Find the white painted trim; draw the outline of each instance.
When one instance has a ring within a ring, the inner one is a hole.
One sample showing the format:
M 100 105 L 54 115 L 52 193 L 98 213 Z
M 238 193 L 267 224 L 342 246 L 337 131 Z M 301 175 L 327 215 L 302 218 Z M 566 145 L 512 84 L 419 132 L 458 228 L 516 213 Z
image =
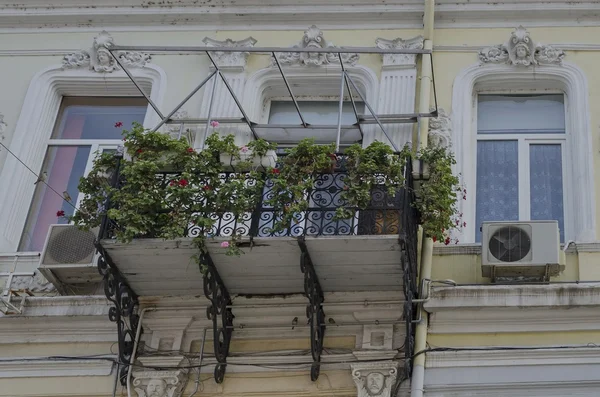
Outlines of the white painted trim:
M 63 70 L 60 64 L 41 71 L 34 76 L 29 86 L 13 136 L 10 146 L 11 151 L 34 171 L 39 172 L 46 150 L 48 140 L 52 132 L 59 109 L 62 97 L 66 95 L 77 96 L 139 96 L 140 94 L 123 71 L 118 71 L 111 73 L 97 73 L 84 68 Z M 6 160 L 0 176 L 0 186 L 10 186 L 10 189 L 3 189 L 0 193 L 0 217 L 3 221 L 3 229 L 0 238 L 0 251 L 16 251 L 23 230 L 34 189 L 35 176 L 10 155 Z M 146 90 L 151 89 L 150 98 L 160 107 L 166 88 L 166 74 L 162 69 L 154 65 L 147 65 L 143 68 L 130 70 L 132 74 Z M 144 122 L 147 127 L 153 126 L 159 119 L 154 110 L 149 107 Z
M 443 310 L 461 309 L 506 308 L 529 308 L 540 307 L 564 308 L 576 306 L 600 307 L 600 281 L 585 283 L 554 283 L 542 285 L 473 285 L 449 287 L 432 287 L 429 301 L 424 304 L 425 309 L 431 313 Z
M 56 360 L 40 359 L 25 357 L 21 357 L 22 361 L 16 361 L 19 358 L 10 358 L 15 361 L 5 362 L 0 361 L 0 379 L 5 378 L 28 378 L 51 377 L 101 376 L 108 376 L 112 374 L 113 368 L 113 363 L 109 361 L 79 359 L 66 361 Z M 106 358 L 117 359 L 114 355 Z
M 569 143 L 568 147 L 572 168 L 570 183 L 565 183 L 564 190 L 574 192 L 570 202 L 570 208 L 565 208 L 565 223 L 570 222 L 571 235 L 565 236 L 567 240 L 572 239 L 585 242 L 596 240 L 596 223 L 595 194 L 593 174 L 592 134 L 590 121 L 587 78 L 581 69 L 569 62 L 562 65 L 549 65 L 527 68 L 501 64 L 473 65 L 463 70 L 454 80 L 452 102 L 452 139 L 458 162 L 455 169 L 462 174 L 467 188 L 475 193 L 476 169 L 475 93 L 480 89 L 494 88 L 507 90 L 529 88 L 533 90 L 558 89 L 565 93 L 566 127 Z M 465 228 L 459 240 L 469 243 L 475 240 L 475 196 L 473 192 L 458 204 L 464 215 L 463 219 L 473 227 Z

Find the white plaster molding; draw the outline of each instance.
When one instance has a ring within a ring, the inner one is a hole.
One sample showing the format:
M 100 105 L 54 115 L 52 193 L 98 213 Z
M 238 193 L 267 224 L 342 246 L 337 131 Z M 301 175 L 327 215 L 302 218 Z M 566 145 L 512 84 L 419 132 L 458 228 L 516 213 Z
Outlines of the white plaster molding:
M 575 346 L 571 348 L 524 349 L 496 350 L 477 349 L 461 351 L 433 352 L 427 353 L 426 368 L 446 368 L 480 366 L 514 366 L 516 361 L 522 366 L 549 365 L 596 364 L 600 364 L 600 348 L 596 347 L 582 346 Z
M 248 52 L 228 52 L 216 51 L 211 53 L 211 55 L 221 70 L 226 71 L 236 71 L 240 72 L 244 70 L 249 54 Z M 205 36 L 203 40 L 206 46 L 213 47 L 227 47 L 252 48 L 256 43 L 258 41 L 251 37 L 249 37 L 243 40 L 235 41 L 231 39 L 227 39 L 223 41 L 216 40 Z M 210 66 L 214 69 L 214 64 Z
M 113 37 L 104 30 L 94 37 L 92 47 L 88 50 L 83 50 L 65 55 L 62 61 L 64 69 L 86 67 L 93 71 L 110 73 L 120 69 L 118 64 L 107 49 L 115 45 Z M 125 67 L 144 67 L 151 59 L 150 55 L 144 53 L 133 51 L 122 51 L 115 54 Z
M 93 95 L 104 96 L 108 94 L 115 96 L 139 96 L 140 94 L 123 71 L 99 74 L 86 68 L 70 69 L 63 69 L 61 64 L 41 71 L 33 77 L 26 94 L 19 118 L 16 124 L 10 148 L 13 153 L 33 170 L 39 172 L 46 152 L 46 142 L 51 135 L 63 96 L 88 96 Z M 34 191 L 35 177 L 12 156 L 6 159 L 0 178 L 0 186 L 11 186 L 11 189 L 0 189 L 0 202 L 4 204 L 0 209 L 0 217 L 4 225 L 0 239 L 0 252 L 16 252 Z M 143 68 L 131 69 L 132 74 L 149 94 L 151 98 L 160 108 L 166 87 L 166 75 L 163 70 L 154 65 L 147 65 Z M 144 121 L 146 127 L 154 126 L 160 119 L 149 105 Z
M 395 386 L 398 373 L 397 363 L 388 361 L 388 362 L 361 363 L 359 364 L 351 364 L 352 376 L 357 388 L 357 397 L 373 397 L 377 396 L 384 397 L 390 397 L 392 390 Z
M 339 58 L 337 54 L 329 53 L 315 53 L 295 52 L 291 51 L 286 53 L 276 53 L 277 58 L 281 64 L 286 65 L 321 66 L 331 64 L 339 65 Z M 326 41 L 323 32 L 315 25 L 311 25 L 305 32 L 299 44 L 293 46 L 292 48 L 320 48 L 326 49 L 338 48 L 333 43 Z M 359 61 L 359 54 L 345 53 L 341 55 L 343 63 L 353 66 Z M 272 60 L 273 64 L 276 61 Z
M 600 331 L 600 323 L 597 318 L 597 308 L 593 306 L 589 307 L 529 307 L 525 309 L 519 307 L 497 308 L 488 308 L 484 310 L 477 308 L 462 308 L 458 307 L 453 310 L 436 311 L 430 315 L 429 334 L 446 334 L 514 333 L 529 332 L 533 329 L 537 332 L 549 332 Z
M 434 146 L 448 148 L 452 147 L 452 139 L 451 135 L 452 125 L 450 117 L 443 108 L 438 108 L 438 117 L 430 118 L 429 123 L 428 141 Z
M 594 187 L 593 170 L 592 135 L 590 119 L 588 84 L 586 76 L 580 68 L 570 63 L 560 65 L 543 65 L 533 68 L 524 68 L 503 64 L 472 65 L 461 71 L 454 81 L 452 100 L 452 141 L 457 160 L 456 171 L 462 174 L 466 187 L 474 193 L 476 178 L 476 118 L 474 105 L 478 91 L 488 89 L 503 90 L 507 92 L 531 92 L 537 90 L 554 89 L 565 93 L 566 127 L 569 142 L 567 148 L 569 161 L 565 165 L 568 176 L 565 180 L 565 191 L 577 193 L 569 195 L 565 207 L 565 230 L 566 238 L 582 242 L 596 241 L 596 224 L 595 191 L 591 188 L 580 189 L 580 187 Z M 467 225 L 475 225 L 475 194 L 469 194 L 466 200 L 460 200 L 459 206 Z M 475 227 L 463 228 L 463 235 L 458 237 L 460 241 L 468 243 L 475 241 Z
M 14 276 L 12 280 L 11 289 L 20 290 L 28 290 L 33 293 L 40 292 L 46 292 L 57 291 L 53 284 L 46 279 L 40 272 L 35 272 L 33 276 Z
M 139 397 L 180 397 L 185 386 L 189 370 L 187 369 L 179 370 L 134 370 L 132 373 L 133 382 L 132 383 L 133 388 Z M 181 365 L 185 362 L 183 357 L 146 357 L 144 360 L 140 360 L 144 366 L 161 367 L 159 366 L 169 367 L 173 367 Z
M 565 56 L 564 51 L 548 45 L 535 44 L 531 38 L 529 32 L 522 26 L 520 26 L 512 32 L 508 41 L 504 44 L 487 47 L 480 50 L 479 55 L 479 59 L 482 64 L 489 63 L 507 63 L 511 65 L 522 66 L 529 66 L 541 64 L 561 64 Z
M 109 359 L 116 360 L 118 357 L 110 356 L 106 356 L 106 360 L 95 360 L 77 359 L 65 361 L 31 357 L 12 358 L 10 362 L 4 362 L 0 361 L 0 379 L 7 378 L 35 378 L 58 377 L 91 376 L 109 376 L 112 374 L 113 364 Z
M 423 49 L 423 36 L 418 36 L 413 38 L 405 40 L 401 38 L 397 38 L 392 40 L 381 38 L 377 38 L 375 42 L 377 47 L 381 49 Z M 412 68 L 416 67 L 416 54 L 382 54 L 383 63 L 382 68 L 383 70 L 391 68 Z
M 424 304 L 425 309 L 431 313 L 441 310 L 476 308 L 500 308 L 513 307 L 517 308 L 534 307 L 551 307 L 555 308 L 579 306 L 600 306 L 600 281 L 590 283 L 566 283 L 543 285 L 487 285 L 444 287 L 432 287 L 429 301 Z

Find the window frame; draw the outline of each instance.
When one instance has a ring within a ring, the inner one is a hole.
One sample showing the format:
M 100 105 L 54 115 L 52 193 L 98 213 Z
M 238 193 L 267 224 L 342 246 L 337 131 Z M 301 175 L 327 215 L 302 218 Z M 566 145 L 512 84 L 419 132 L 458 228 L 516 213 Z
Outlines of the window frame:
M 563 196 L 563 206 L 564 236 L 570 235 L 572 231 L 566 216 L 567 208 L 571 208 L 565 184 L 569 174 L 570 161 L 567 148 L 568 140 L 566 125 L 563 133 L 528 133 L 524 132 L 514 133 L 479 133 L 477 116 L 475 119 L 476 141 L 517 141 L 518 187 L 518 201 L 519 205 L 518 214 L 519 221 L 531 221 L 531 210 L 530 147 L 537 144 L 560 145 L 561 149 Z M 474 115 L 478 114 L 479 95 L 514 95 L 515 91 L 481 90 L 476 93 L 476 97 Z M 566 99 L 563 92 L 541 92 L 533 90 L 523 90 L 520 94 L 530 95 L 543 94 L 563 96 L 563 108 L 566 117 Z M 471 189 L 474 199 L 475 205 L 477 205 L 477 186 Z M 475 164 L 477 164 L 477 145 L 475 151 Z M 482 225 L 473 225 L 477 235 L 477 228 Z
M 477 93 L 563 93 L 565 102 L 566 155 L 568 160 L 565 164 L 567 177 L 562 186 L 569 196 L 565 204 L 565 241 L 586 242 L 597 242 L 596 223 L 595 182 L 593 176 L 594 165 L 592 147 L 592 132 L 590 119 L 588 86 L 586 76 L 580 68 L 565 61 L 561 65 L 548 65 L 526 68 L 503 64 L 474 64 L 463 69 L 456 77 L 453 84 L 452 99 L 452 140 L 457 162 L 454 171 L 459 174 L 469 193 L 466 199 L 458 201 L 458 211 L 463 214 L 463 220 L 467 223 L 467 227 L 452 233 L 462 243 L 471 244 L 475 242 L 475 228 L 469 226 L 475 224 L 475 205 L 474 196 L 476 177 L 475 153 L 477 138 L 476 119 Z
M 61 102 L 63 96 L 141 96 L 126 74 L 122 70 L 111 73 L 99 73 L 86 69 L 63 69 L 61 65 L 54 65 L 39 72 L 31 79 L 9 147 L 13 154 L 33 170 L 41 169 L 49 141 L 58 116 Z M 0 173 L 0 185 L 13 187 L 0 192 L 0 218 L 5 222 L 0 229 L 0 252 L 18 252 L 20 242 L 34 193 L 36 177 L 13 156 L 8 156 Z M 166 90 L 166 73 L 156 65 L 149 64 L 142 68 L 137 68 L 130 71 L 144 90 L 149 93 L 150 98 L 160 107 Z M 153 127 L 160 119 L 149 105 L 143 125 L 148 128 Z

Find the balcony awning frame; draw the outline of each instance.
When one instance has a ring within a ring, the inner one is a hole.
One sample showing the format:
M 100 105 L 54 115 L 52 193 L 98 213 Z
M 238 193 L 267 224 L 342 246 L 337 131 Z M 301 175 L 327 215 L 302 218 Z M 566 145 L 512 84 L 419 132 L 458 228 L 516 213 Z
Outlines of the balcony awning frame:
M 115 61 L 145 98 L 161 120 L 151 131 L 156 131 L 165 124 L 180 124 L 179 138 L 183 132 L 183 124 L 205 124 L 205 129 L 199 148 L 203 149 L 213 115 L 212 113 L 216 84 L 219 79 L 223 82 L 243 117 L 223 119 L 219 122 L 227 123 L 246 124 L 252 133 L 254 139 L 261 138 L 257 130 L 275 127 L 268 124 L 259 124 L 249 118 L 239 99 L 219 67 L 211 53 L 219 52 L 232 53 L 239 52 L 269 55 L 273 58 L 300 119 L 302 123 L 276 126 L 283 129 L 291 128 L 322 129 L 324 127 L 307 123 L 287 78 L 285 71 L 278 59 L 277 53 L 329 53 L 337 55 L 340 66 L 340 94 L 337 126 L 326 126 L 337 129 L 336 141 L 336 152 L 340 149 L 342 130 L 358 128 L 361 137 L 365 136 L 362 125 L 377 124 L 395 151 L 400 150 L 386 130 L 384 124 L 418 123 L 421 118 L 438 117 L 438 108 L 432 51 L 428 49 L 383 49 L 375 47 L 308 48 L 270 47 L 257 47 L 193 46 L 115 46 L 106 47 Z M 431 57 L 431 67 L 434 102 L 434 110 L 428 113 L 392 114 L 377 114 L 346 70 L 341 54 L 413 54 Z M 149 54 L 206 54 L 215 69 L 203 80 L 177 105 L 170 111 L 164 114 L 136 80 L 134 76 L 120 60 L 118 55 L 119 51 L 142 51 Z M 211 80 L 214 81 L 211 92 L 207 117 L 202 119 L 172 119 L 173 115 L 184 105 L 203 87 Z M 351 125 L 342 125 L 342 108 L 345 91 L 349 94 L 356 122 Z M 359 114 L 355 103 L 354 92 L 362 100 L 371 115 Z

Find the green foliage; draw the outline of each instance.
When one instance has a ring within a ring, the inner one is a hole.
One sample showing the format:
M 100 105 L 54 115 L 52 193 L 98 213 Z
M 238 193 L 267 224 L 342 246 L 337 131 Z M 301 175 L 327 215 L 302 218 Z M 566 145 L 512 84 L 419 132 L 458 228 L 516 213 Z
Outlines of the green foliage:
M 419 211 L 423 230 L 426 236 L 449 245 L 450 239 L 446 233 L 451 229 L 466 226 L 462 220 L 462 216 L 457 211 L 457 203 L 459 198 L 466 199 L 466 190 L 460 186 L 459 178 L 452 173 L 452 167 L 456 162 L 453 154 L 442 147 L 429 147 L 418 152 L 416 158 L 428 165 L 429 169 L 429 179 L 423 180 L 417 190 L 416 207 Z

